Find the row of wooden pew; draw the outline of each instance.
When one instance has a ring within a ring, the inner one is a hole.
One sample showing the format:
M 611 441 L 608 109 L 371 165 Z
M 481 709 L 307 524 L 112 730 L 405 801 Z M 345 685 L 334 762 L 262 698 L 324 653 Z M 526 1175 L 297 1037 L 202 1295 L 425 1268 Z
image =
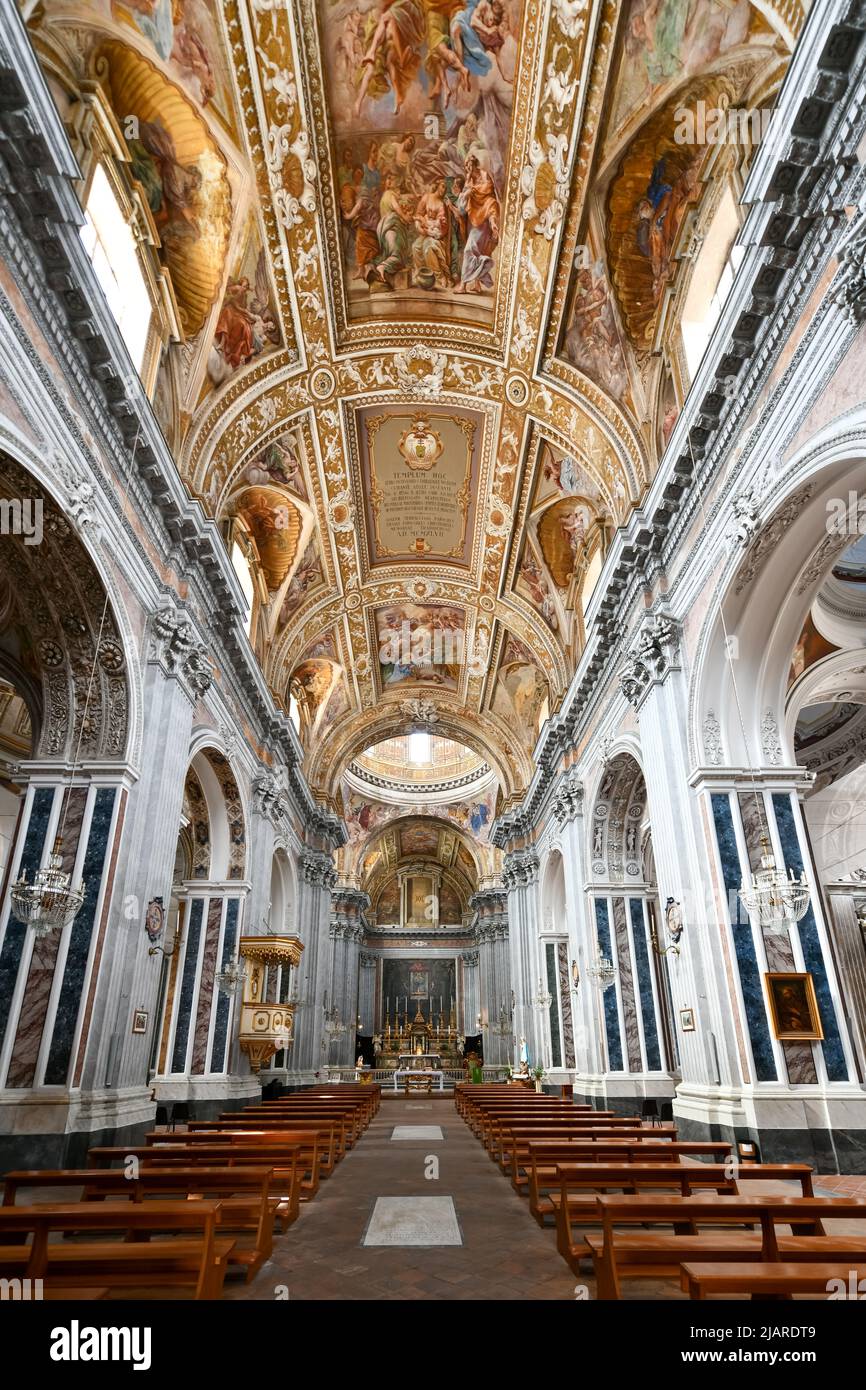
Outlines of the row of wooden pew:
M 866 1224 L 844 1235 L 826 1228 L 827 1221 L 866 1222 L 866 1199 L 815 1197 L 809 1164 L 737 1164 L 729 1142 L 680 1141 L 675 1126 L 647 1129 L 638 1117 L 623 1117 L 509 1085 L 457 1086 L 455 1096 L 456 1109 L 528 1206 L 539 1226 L 555 1225 L 557 1250 L 576 1274 L 591 1260 L 599 1299 L 620 1299 L 623 1284 L 632 1279 L 675 1281 L 694 1299 L 723 1294 L 744 1297 L 826 1296 L 831 1279 L 848 1286 L 866 1275 Z M 763 1182 L 798 1184 L 799 1195 L 759 1192 Z
M 20 1170 L 5 1174 L 0 1212 L 0 1278 L 28 1280 L 43 1298 L 101 1298 L 155 1293 L 170 1297 L 183 1288 L 195 1299 L 219 1299 L 227 1274 L 238 1271 L 250 1281 L 272 1253 L 275 1229 L 283 1234 L 298 1216 L 300 1203 L 310 1200 L 367 1128 L 380 1103 L 380 1087 L 343 1085 L 308 1089 L 205 1122 L 193 1120 L 186 1131 L 152 1131 L 143 1145 L 90 1148 L 85 1170 Z M 55 1189 L 75 1188 L 76 1200 L 56 1201 Z M 45 1192 L 52 1194 L 47 1201 L 33 1200 Z M 23 1192 L 28 1204 L 17 1202 Z

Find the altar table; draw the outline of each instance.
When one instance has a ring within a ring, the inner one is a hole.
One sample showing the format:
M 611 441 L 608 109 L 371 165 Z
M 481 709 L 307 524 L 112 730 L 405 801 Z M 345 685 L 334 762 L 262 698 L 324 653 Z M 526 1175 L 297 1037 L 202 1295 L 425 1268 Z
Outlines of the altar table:
M 438 1089 L 444 1092 L 444 1071 L 431 1069 L 422 1070 L 420 1069 L 408 1068 L 394 1071 L 394 1089 L 396 1092 L 399 1088 L 400 1078 L 411 1077 L 423 1078 L 427 1077 L 440 1079 Z

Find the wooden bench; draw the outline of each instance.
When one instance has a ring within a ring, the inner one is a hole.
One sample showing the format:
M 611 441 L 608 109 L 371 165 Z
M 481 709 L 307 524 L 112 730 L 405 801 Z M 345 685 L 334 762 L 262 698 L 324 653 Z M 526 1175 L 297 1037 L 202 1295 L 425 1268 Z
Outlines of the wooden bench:
M 299 1201 L 308 1199 L 302 1189 L 304 1181 L 299 1164 L 300 1145 L 271 1146 L 252 1146 L 215 1143 L 211 1145 L 191 1146 L 180 1145 L 115 1147 L 98 1146 L 88 1152 L 88 1170 L 105 1169 L 116 1163 L 127 1164 L 130 1157 L 137 1159 L 144 1168 L 268 1167 L 273 1171 L 272 1192 L 279 1200 L 276 1214 L 282 1230 L 286 1230 L 298 1215 Z
M 323 1172 L 319 1134 L 314 1130 L 309 1132 L 292 1129 L 276 1131 L 264 1131 L 258 1135 L 252 1131 L 237 1131 L 238 1138 L 226 1131 L 210 1131 L 205 1135 L 158 1135 L 155 1143 L 147 1146 L 151 1151 L 168 1155 L 177 1148 L 190 1153 L 198 1149 L 204 1154 L 213 1153 L 215 1146 L 235 1155 L 242 1153 L 247 1160 L 254 1153 L 276 1160 L 284 1143 L 289 1151 L 295 1150 L 300 1201 L 310 1201 L 318 1191 Z M 239 1156 L 232 1156 L 232 1162 L 240 1161 Z M 186 1136 L 190 1143 L 183 1144 Z M 137 1153 L 136 1149 L 130 1149 L 130 1153 Z
M 208 1121 L 192 1121 L 185 1132 L 180 1133 L 181 1139 L 187 1135 L 228 1133 L 232 1131 L 282 1132 L 306 1130 L 310 1132 L 320 1131 L 323 1135 L 328 1131 L 327 1148 L 329 1155 L 328 1173 L 353 1144 L 351 1123 L 340 1116 L 328 1118 L 324 1117 L 252 1115 Z M 321 1141 L 320 1149 L 326 1145 Z
M 191 1288 L 195 1300 L 220 1298 L 234 1240 L 215 1235 L 219 1202 L 151 1202 L 139 1204 L 120 1202 L 3 1206 L 0 1210 L 0 1275 L 42 1279 L 53 1290 L 106 1286 L 112 1289 L 140 1289 Z M 48 1243 L 51 1234 L 86 1235 L 88 1240 Z M 150 1236 L 160 1234 L 169 1238 L 151 1242 Z
M 556 1164 L 560 1191 L 550 1194 L 556 1218 L 557 1250 L 576 1272 L 586 1253 L 584 1236 L 573 1239 L 573 1226 L 583 1227 L 597 1220 L 596 1195 L 604 1188 L 620 1187 L 623 1191 L 637 1193 L 653 1187 L 679 1191 L 681 1197 L 689 1197 L 697 1190 L 709 1187 L 721 1195 L 738 1196 L 738 1188 L 729 1164 L 630 1163 L 617 1165 L 560 1163 Z M 799 1181 L 802 1197 L 812 1196 L 812 1169 L 804 1164 L 749 1165 L 749 1178 L 753 1181 Z
M 484 1127 L 484 1137 L 482 1141 L 493 1161 L 501 1161 L 504 1136 L 510 1131 L 519 1131 L 525 1134 L 535 1131 L 552 1134 L 577 1130 L 592 1130 L 600 1128 L 615 1130 L 621 1129 L 630 1130 L 642 1127 L 639 1119 L 622 1121 L 619 1117 L 609 1116 L 594 1117 L 557 1114 L 556 1115 L 527 1118 L 520 1116 L 492 1116 Z
M 314 1101 L 285 1105 L 277 1103 L 267 1106 L 250 1107 L 240 1112 L 229 1112 L 219 1116 L 219 1122 L 230 1120 L 268 1119 L 277 1122 L 296 1118 L 344 1120 L 348 1147 L 352 1147 L 360 1138 L 367 1126 L 368 1119 L 362 1110 L 354 1105 L 340 1106 L 324 1100 Z
M 866 1219 L 866 1198 L 832 1198 L 735 1195 L 682 1197 L 642 1194 L 596 1197 L 596 1223 L 602 1224 L 601 1234 L 584 1234 L 584 1253 L 592 1258 L 601 1299 L 619 1299 L 621 1280 L 632 1278 L 678 1279 L 684 1263 L 803 1262 L 829 1262 L 866 1259 L 866 1230 L 862 1236 L 828 1235 L 822 1223 L 828 1219 Z M 662 1231 L 616 1229 L 623 1226 L 643 1228 L 650 1223 L 674 1228 Z M 729 1228 L 757 1222 L 761 1225 L 760 1233 Z M 795 1227 L 790 1236 L 779 1236 L 775 1228 L 778 1223 Z M 697 1229 L 705 1226 L 729 1229 Z
M 482 1142 L 487 1149 L 493 1162 L 499 1160 L 503 1134 L 509 1129 L 518 1129 L 525 1134 L 534 1131 L 551 1134 L 576 1130 L 591 1132 L 601 1129 L 608 1131 L 621 1131 L 628 1138 L 633 1132 L 642 1133 L 644 1128 L 639 1118 L 608 1116 L 595 1117 L 558 1115 L 553 1117 L 540 1117 L 527 1120 L 521 1117 L 493 1117 L 485 1124 Z M 663 1131 L 663 1137 L 674 1137 L 670 1127 Z
M 730 1144 L 725 1142 L 695 1141 L 654 1143 L 650 1138 L 643 1140 L 602 1140 L 588 1143 L 576 1138 L 561 1140 L 531 1140 L 523 1147 L 515 1149 L 512 1158 L 512 1185 L 519 1194 L 529 1196 L 530 1211 L 538 1224 L 544 1226 L 548 1216 L 555 1216 L 555 1206 L 547 1194 L 559 1188 L 557 1163 L 620 1162 L 624 1163 L 641 1162 L 679 1163 L 685 1158 L 697 1158 L 724 1163 L 730 1159 Z
M 650 1132 L 637 1121 L 626 1125 L 612 1124 L 606 1119 L 590 1124 L 578 1117 L 567 1121 L 561 1120 L 541 1124 L 510 1120 L 502 1123 L 491 1132 L 490 1157 L 506 1171 L 511 1168 L 511 1155 L 515 1144 L 524 1144 L 534 1137 L 551 1140 L 573 1136 L 588 1135 L 587 1142 L 592 1142 L 599 1132 L 612 1138 L 619 1136 L 627 1140 L 639 1139 Z M 661 1132 L 661 1141 L 674 1139 L 677 1135 L 673 1129 L 667 1128 Z
M 796 1295 L 829 1294 L 828 1286 L 831 1280 L 840 1280 L 847 1292 L 853 1279 L 855 1290 L 860 1279 L 866 1279 L 866 1263 L 852 1263 L 850 1259 L 842 1263 L 751 1262 L 722 1264 L 687 1263 L 681 1267 L 681 1286 L 692 1299 L 704 1299 L 709 1295 L 735 1294 L 754 1298 L 791 1298 Z
M 272 1125 L 251 1120 L 245 1124 L 234 1124 L 213 1128 L 210 1122 L 198 1122 L 205 1127 L 173 1132 L 152 1131 L 145 1136 L 146 1142 L 159 1144 L 176 1142 L 189 1143 L 235 1142 L 242 1143 L 264 1140 L 269 1137 L 276 1142 L 294 1135 L 316 1137 L 321 1178 L 327 1178 L 344 1155 L 340 1147 L 340 1130 L 338 1125 L 328 1123 L 296 1121 L 292 1124 Z
M 102 1201 L 108 1198 L 139 1203 L 155 1198 L 218 1199 L 217 1226 L 222 1231 L 250 1233 L 251 1241 L 235 1241 L 229 1263 L 243 1265 L 248 1283 L 272 1253 L 274 1218 L 280 1205 L 280 1199 L 271 1195 L 274 1173 L 272 1168 L 247 1165 L 221 1168 L 187 1167 L 176 1165 L 167 1168 L 143 1167 L 136 1178 L 121 1170 L 20 1170 L 4 1175 L 3 1208 L 15 1205 L 18 1190 L 68 1186 L 81 1187 L 81 1202 Z
M 640 1123 L 639 1117 L 621 1117 L 606 1112 L 580 1113 L 558 1102 L 555 1107 L 534 1108 L 530 1114 L 521 1110 L 492 1108 L 479 1114 L 474 1131 L 484 1147 L 489 1149 L 494 1135 L 505 1124 L 512 1122 L 527 1125 L 552 1125 L 576 1123 L 590 1126 L 605 1123 L 633 1125 Z

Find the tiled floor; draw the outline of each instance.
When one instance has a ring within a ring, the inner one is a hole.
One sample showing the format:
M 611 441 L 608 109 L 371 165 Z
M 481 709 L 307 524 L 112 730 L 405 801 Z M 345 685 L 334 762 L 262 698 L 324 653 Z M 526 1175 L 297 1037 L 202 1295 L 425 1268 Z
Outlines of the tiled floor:
M 815 1190 L 817 1195 L 823 1195 L 845 1197 L 866 1197 L 866 1177 L 855 1176 L 818 1175 L 815 1179 Z

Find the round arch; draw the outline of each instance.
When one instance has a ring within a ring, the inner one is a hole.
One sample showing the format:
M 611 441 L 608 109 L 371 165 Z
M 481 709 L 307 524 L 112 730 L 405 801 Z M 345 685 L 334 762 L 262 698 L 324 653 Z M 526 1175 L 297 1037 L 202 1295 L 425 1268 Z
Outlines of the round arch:
M 833 562 L 854 538 L 827 524 L 838 512 L 839 504 L 862 489 L 866 451 L 866 411 L 859 410 L 855 421 L 851 417 L 809 439 L 785 468 L 785 480 L 762 505 L 757 526 L 747 547 L 731 553 L 717 582 L 699 638 L 690 687 L 689 741 L 693 764 L 751 766 L 767 763 L 795 766 L 794 723 L 787 717 L 788 683 L 792 655 L 810 610 Z M 804 684 L 791 709 L 802 709 L 808 686 Z
M 47 477 L 44 460 L 34 457 L 31 450 L 11 441 L 7 428 L 0 453 L 0 492 L 6 508 L 0 604 L 6 622 L 0 641 L 7 670 L 21 669 L 24 680 L 15 684 L 28 707 L 35 730 L 33 758 L 122 762 L 132 760 L 140 750 L 140 673 L 131 626 L 117 593 L 118 587 L 104 560 L 66 514 L 67 505 L 53 478 Z
M 270 907 L 268 917 L 270 931 L 275 934 L 294 934 L 296 927 L 297 893 L 294 866 L 284 846 L 279 845 L 274 848 L 271 864 L 270 897 Z
M 411 731 L 419 721 L 401 707 L 403 703 L 386 702 L 329 729 L 311 756 L 308 780 L 318 793 L 335 799 L 344 770 L 364 749 L 387 739 Z M 490 712 L 485 712 L 484 720 L 471 718 L 464 710 L 453 708 L 443 702 L 436 705 L 435 733 L 469 747 L 487 761 L 495 773 L 503 796 L 508 797 L 520 792 L 530 779 L 533 771 L 530 756 L 517 742 L 502 720 Z
M 543 930 L 565 929 L 566 917 L 566 891 L 564 861 L 559 847 L 553 847 L 548 854 L 543 871 L 541 897 Z
M 246 870 L 246 824 L 243 805 L 234 772 L 226 755 L 210 743 L 204 743 L 200 738 L 195 740 L 190 753 L 186 783 L 186 796 L 191 810 L 194 852 L 194 877 L 219 882 L 244 878 Z
M 592 881 L 598 885 L 617 884 L 637 887 L 643 883 L 649 828 L 646 787 L 643 770 L 635 747 L 631 740 L 623 740 L 613 745 L 600 768 L 592 801 L 592 814 L 587 823 L 587 862 L 591 865 Z

